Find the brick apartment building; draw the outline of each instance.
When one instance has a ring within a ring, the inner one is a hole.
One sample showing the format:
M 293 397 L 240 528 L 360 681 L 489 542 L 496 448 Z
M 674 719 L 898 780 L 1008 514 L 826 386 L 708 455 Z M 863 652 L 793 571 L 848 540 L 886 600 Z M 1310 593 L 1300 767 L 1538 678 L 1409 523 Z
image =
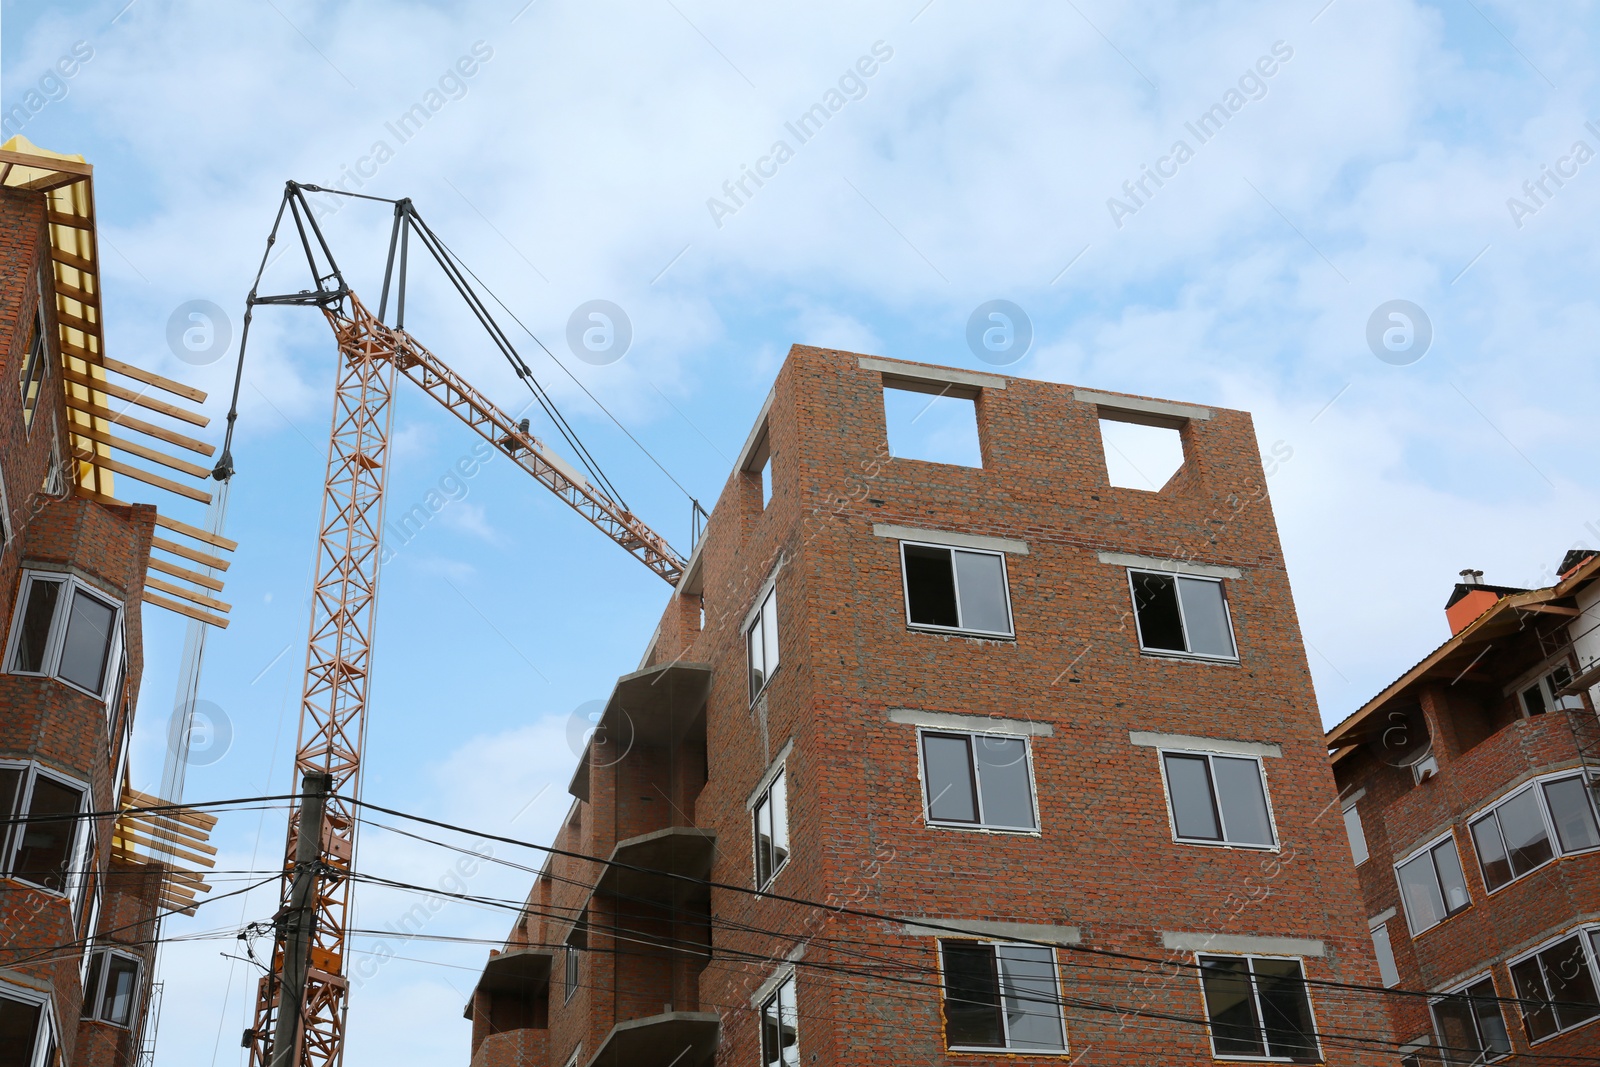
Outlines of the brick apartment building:
M 1574 550 L 1563 560 L 1556 584 L 1535 590 L 1483 585 L 1480 572 L 1464 571 L 1445 608 L 1452 636 L 1327 735 L 1372 936 L 1386 985 L 1439 993 L 1435 998 L 1396 998 L 1394 1017 L 1399 1037 L 1414 1046 L 1414 1062 L 1579 1062 L 1566 1057 L 1600 1057 L 1600 829 L 1593 789 L 1600 772 L 1600 728 L 1592 688 L 1600 679 L 1600 555 Z
M 1399 1060 L 1382 995 L 1345 987 L 1379 985 L 1250 415 L 799 346 L 791 350 L 638 670 L 619 679 L 570 786 L 575 803 L 503 949 L 491 954 L 468 1005 L 474 1067 L 1074 1063 L 1136 1067 L 1233 1059 L 1392 1065 Z M 955 398 L 976 420 L 981 466 L 890 456 L 884 398 L 898 390 Z M 1183 465 L 1157 492 L 1109 484 L 1102 423 L 1136 423 L 1178 435 Z
M 207 865 L 205 837 L 214 818 L 193 813 L 84 817 L 131 806 L 125 764 L 142 666 L 141 602 L 158 602 L 188 613 L 200 593 L 175 581 L 204 554 L 189 546 L 201 532 L 158 513 L 151 504 L 124 504 L 112 497 L 111 469 L 148 479 L 149 473 L 112 455 L 131 444 L 111 431 L 182 435 L 109 410 L 116 397 L 156 405 L 167 415 L 182 409 L 142 396 L 149 389 L 185 388 L 111 359 L 103 353 L 91 168 L 78 157 L 58 156 L 15 138 L 0 149 L 0 408 L 0 616 L 6 627 L 0 658 L 0 1067 L 121 1067 L 139 1062 L 151 989 L 157 916 L 189 907 L 207 887 L 175 857 Z M 181 602 L 154 592 L 159 585 L 188 592 Z M 151 550 L 170 545 L 182 567 Z

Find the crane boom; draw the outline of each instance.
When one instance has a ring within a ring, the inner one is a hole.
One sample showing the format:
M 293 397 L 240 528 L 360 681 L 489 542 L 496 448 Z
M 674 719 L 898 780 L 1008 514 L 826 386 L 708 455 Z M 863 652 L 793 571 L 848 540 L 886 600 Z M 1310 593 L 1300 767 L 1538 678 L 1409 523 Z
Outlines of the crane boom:
M 306 791 L 291 808 L 271 967 L 260 980 L 253 1028 L 246 1033 L 252 1067 L 338 1067 L 342 1063 L 348 1002 L 347 927 L 373 645 L 395 373 L 411 380 L 661 578 L 675 586 L 687 564 L 665 539 L 555 453 L 403 329 L 406 225 L 415 217 L 405 200 L 397 209 L 396 233 L 400 250 L 400 310 L 393 328 L 371 313 L 345 283 L 300 190 L 307 188 L 290 182 L 284 197 L 317 281 L 317 289 L 279 296 L 250 296 L 249 304 L 320 306 L 336 334 L 339 363 L 324 492 L 296 756 L 296 772 Z M 319 826 L 301 825 L 306 812 L 321 812 Z M 330 268 L 322 272 L 312 242 L 313 236 Z

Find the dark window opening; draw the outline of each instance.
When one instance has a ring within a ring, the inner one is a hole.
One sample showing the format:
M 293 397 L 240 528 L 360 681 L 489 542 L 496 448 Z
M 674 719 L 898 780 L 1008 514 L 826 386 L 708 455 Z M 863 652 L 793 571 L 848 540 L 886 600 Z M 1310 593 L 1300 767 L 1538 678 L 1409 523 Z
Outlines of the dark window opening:
M 908 618 L 912 625 L 1008 635 L 1013 633 L 1004 561 L 1001 553 L 902 543 L 902 549 Z
M 1140 643 L 1143 649 L 1187 654 L 1204 657 L 1234 659 L 1237 655 L 1221 581 L 1215 579 L 1145 571 L 1129 571 Z

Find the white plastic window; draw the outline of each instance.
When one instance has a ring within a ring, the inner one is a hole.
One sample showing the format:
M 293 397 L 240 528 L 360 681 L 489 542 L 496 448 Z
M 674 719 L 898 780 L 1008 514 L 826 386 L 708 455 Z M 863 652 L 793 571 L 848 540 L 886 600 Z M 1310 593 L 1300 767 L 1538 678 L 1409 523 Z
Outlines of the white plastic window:
M 1222 581 L 1215 578 L 1185 574 L 1129 569 L 1129 577 L 1141 649 L 1169 655 L 1185 655 L 1208 659 L 1236 660 L 1237 656 L 1228 604 Z
M 799 1017 L 797 1002 L 797 985 L 795 977 L 791 973 L 761 1006 L 761 1042 L 763 1067 L 798 1067 L 801 1061 L 798 1037 Z
M 786 793 L 786 773 L 780 770 L 752 809 L 756 888 L 765 888 L 785 865 L 790 854 Z
M 57 1044 L 54 1014 L 48 996 L 32 989 L 0 982 L 0 1031 L 7 1039 L 6 1053 L 12 1058 L 8 1061 L 24 1067 L 55 1067 Z
M 1020 736 L 925 730 L 920 733 L 925 816 L 929 824 L 978 827 L 990 829 L 1032 831 L 1038 828 L 1028 739 Z
M 779 664 L 779 651 L 776 589 L 775 585 L 768 592 L 747 632 L 746 638 L 749 669 L 749 697 L 752 704 L 766 687 Z
M 1161 751 L 1162 765 L 1175 835 L 1180 842 L 1270 848 L 1276 845 L 1262 762 L 1254 757 L 1183 751 Z
M 1007 636 L 1014 635 L 1004 554 L 997 552 L 909 542 L 901 542 L 903 577 L 908 621 L 913 627 Z
M 947 939 L 941 943 L 947 1047 L 953 1050 L 1064 1051 L 1066 1044 L 1057 966 L 1053 949 L 1043 946 Z
M 1471 903 L 1453 835 L 1447 835 L 1395 865 L 1395 869 L 1411 934 L 1414 938 L 1468 907 Z
M 94 697 L 106 698 L 115 678 L 113 669 L 121 654 L 121 605 L 75 578 L 65 575 L 41 572 L 25 572 L 9 642 L 7 663 L 10 673 L 52 676 Z
M 34 764 L 0 764 L 0 811 L 9 822 L 0 840 L 0 873 L 54 892 L 74 896 L 74 910 L 85 883 L 85 845 L 90 837 L 80 816 L 87 808 L 88 794 L 86 785 L 42 770 Z

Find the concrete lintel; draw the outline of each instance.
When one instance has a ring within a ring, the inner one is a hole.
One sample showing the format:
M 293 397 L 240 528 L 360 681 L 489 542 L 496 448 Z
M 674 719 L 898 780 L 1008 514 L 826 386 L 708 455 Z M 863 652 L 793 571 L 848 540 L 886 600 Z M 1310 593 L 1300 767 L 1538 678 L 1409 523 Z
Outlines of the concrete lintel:
M 935 728 L 944 728 L 981 733 L 1048 737 L 1054 735 L 1054 728 L 1051 724 L 999 717 L 897 708 L 889 710 L 888 717 L 891 722 Z
M 1185 735 L 1136 731 L 1129 731 L 1129 742 L 1135 746 L 1172 750 L 1186 750 L 1222 754 L 1263 757 L 1282 757 L 1281 745 L 1274 743 L 1250 742 Z
M 1029 555 L 1029 548 L 1026 542 L 1011 539 L 950 531 L 909 527 L 889 524 L 873 524 L 874 536 L 902 540 L 918 541 L 947 546 L 980 549 L 1020 555 Z
M 1114 413 L 1151 416 L 1171 420 L 1210 420 L 1213 416 L 1212 410 L 1202 406 L 1150 399 L 1136 398 L 1083 389 L 1074 389 L 1074 397 L 1078 402 L 1091 403 Z
M 919 937 L 945 937 L 962 934 L 971 934 L 999 940 L 1020 940 L 1062 945 L 1075 945 L 1081 942 L 1081 932 L 1078 927 L 1046 924 L 901 916 L 905 935 Z
M 1369 929 L 1375 930 L 1378 926 L 1382 925 L 1396 917 L 1398 913 L 1396 907 L 1390 907 L 1382 912 L 1369 918 Z
M 1285 937 L 1231 934 L 1197 933 L 1163 931 L 1161 935 L 1163 947 L 1178 951 L 1233 953 L 1244 954 L 1255 953 L 1319 958 L 1325 955 L 1325 946 L 1321 940 Z
M 1238 568 L 1230 566 L 1175 560 L 1111 551 L 1099 551 L 1097 555 L 1099 562 L 1109 565 L 1221 578 L 1240 578 L 1243 572 Z
M 972 396 L 971 389 L 1006 389 L 1007 379 L 1000 376 L 943 367 L 934 367 L 902 363 L 865 356 L 858 358 L 861 369 L 883 373 L 888 380 L 907 384 L 925 391 L 948 392 L 952 395 Z M 946 390 L 939 386 L 965 386 L 967 391 Z

